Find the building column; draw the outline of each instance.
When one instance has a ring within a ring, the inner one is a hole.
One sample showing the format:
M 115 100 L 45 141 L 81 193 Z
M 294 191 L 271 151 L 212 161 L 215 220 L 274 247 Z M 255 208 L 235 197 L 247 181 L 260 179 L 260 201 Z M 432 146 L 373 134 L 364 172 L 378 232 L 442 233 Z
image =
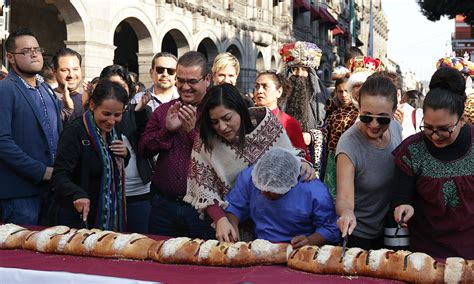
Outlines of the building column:
M 81 54 L 83 59 L 82 64 L 83 77 L 87 80 L 90 80 L 100 75 L 100 73 L 104 67 L 108 66 L 113 64 L 115 46 L 98 42 L 90 41 L 85 42 L 83 41 L 66 41 L 65 44 L 68 48 L 75 50 Z
M 149 74 L 149 71 L 151 67 L 151 63 L 154 56 L 154 53 L 148 53 L 142 52 L 144 53 L 138 53 L 137 55 L 138 59 L 139 77 L 139 81 L 143 83 L 147 88 L 151 86 L 152 84 L 152 80 Z

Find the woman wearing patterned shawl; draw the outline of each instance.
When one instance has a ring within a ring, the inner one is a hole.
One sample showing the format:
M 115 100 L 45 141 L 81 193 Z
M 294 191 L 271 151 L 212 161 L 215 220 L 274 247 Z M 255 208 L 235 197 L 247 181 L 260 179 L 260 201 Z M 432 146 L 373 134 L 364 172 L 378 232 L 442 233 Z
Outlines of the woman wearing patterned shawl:
M 423 104 L 424 120 L 420 128 L 422 131 L 404 140 L 401 144 L 393 153 L 395 157 L 397 179 L 399 184 L 394 194 L 393 201 L 396 206 L 394 216 L 397 222 L 403 218 L 404 223 L 408 225 L 410 232 L 410 242 L 412 251 L 424 252 L 438 258 L 453 257 L 474 258 L 474 243 L 472 239 L 474 232 L 474 220 L 472 216 L 474 212 L 474 126 L 466 123 L 464 103 L 466 99 L 465 90 L 465 83 L 461 73 L 450 67 L 445 67 L 437 70 L 431 79 L 429 86 L 430 90 L 426 96 Z
M 59 141 L 57 157 L 54 166 L 52 185 L 55 192 L 56 214 L 56 223 L 77 228 L 81 228 L 89 226 L 105 230 L 122 231 L 126 230 L 126 211 L 124 181 L 124 167 L 130 156 L 126 146 L 120 139 L 120 135 L 116 132 L 115 127 L 121 120 L 125 105 L 128 103 L 128 95 L 125 89 L 118 84 L 106 80 L 100 82 L 92 93 L 89 104 L 89 110 L 71 122 L 64 130 Z
M 299 155 L 303 162 L 301 168 L 301 176 L 306 180 L 315 179 L 316 175 L 310 164 L 304 158 L 304 152 L 294 149 L 287 135 L 282 126 L 268 108 L 247 108 L 244 101 L 236 88 L 229 84 L 223 84 L 210 89 L 205 96 L 202 103 L 202 116 L 200 120 L 200 139 L 196 139 L 193 147 L 188 175 L 187 193 L 183 200 L 190 203 L 197 209 L 207 213 L 213 220 L 216 227 L 216 239 L 227 241 L 238 241 L 238 228 L 233 228 L 225 216 L 224 209 L 227 205 L 223 198 L 231 189 L 238 174 L 243 170 L 257 162 L 260 157 L 270 149 L 276 146 L 292 150 L 295 155 Z

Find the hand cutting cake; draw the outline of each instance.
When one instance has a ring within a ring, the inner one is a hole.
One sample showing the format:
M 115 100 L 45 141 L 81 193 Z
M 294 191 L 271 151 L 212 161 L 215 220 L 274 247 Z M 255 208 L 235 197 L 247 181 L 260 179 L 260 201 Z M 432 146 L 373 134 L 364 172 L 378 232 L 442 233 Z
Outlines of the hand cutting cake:
M 9 224 L 0 225 L 0 249 L 18 249 L 23 247 L 24 241 L 27 236 L 31 233 L 31 231 L 23 227 L 11 223 Z

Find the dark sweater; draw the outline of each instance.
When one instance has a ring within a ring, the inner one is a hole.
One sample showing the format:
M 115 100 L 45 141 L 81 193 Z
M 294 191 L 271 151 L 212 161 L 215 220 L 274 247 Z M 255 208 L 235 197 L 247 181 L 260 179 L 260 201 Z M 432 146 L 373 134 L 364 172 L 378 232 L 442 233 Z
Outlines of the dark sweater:
M 68 123 L 61 135 L 59 142 L 57 157 L 54 166 L 54 170 L 52 178 L 52 186 L 55 193 L 56 199 L 62 206 L 73 206 L 73 201 L 82 198 L 89 198 L 92 204 L 97 202 L 99 196 L 102 171 L 102 166 L 99 155 L 94 149 L 89 138 L 81 116 Z M 127 164 L 130 157 L 129 154 L 124 162 Z

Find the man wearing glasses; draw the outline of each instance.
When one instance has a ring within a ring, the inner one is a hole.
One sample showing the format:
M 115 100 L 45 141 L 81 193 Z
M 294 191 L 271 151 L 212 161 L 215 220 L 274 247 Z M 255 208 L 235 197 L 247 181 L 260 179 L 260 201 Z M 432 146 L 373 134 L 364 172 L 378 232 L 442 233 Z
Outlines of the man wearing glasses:
M 151 157 L 159 154 L 156 164 L 151 186 L 152 198 L 152 206 L 149 225 L 149 233 L 175 237 L 185 237 L 211 239 L 215 237 L 214 231 L 210 226 L 211 222 L 209 218 L 201 220 L 197 211 L 192 205 L 183 201 L 187 186 L 187 174 L 194 140 L 199 136 L 198 126 L 196 122 L 198 115 L 197 110 L 206 92 L 211 80 L 207 59 L 200 52 L 190 51 L 181 56 L 177 62 L 176 79 L 176 85 L 180 97 L 158 107 L 148 122 L 145 130 L 139 142 L 139 153 L 145 157 Z
M 175 86 L 177 57 L 172 54 L 167 52 L 160 52 L 153 57 L 150 70 L 150 76 L 154 84 L 148 89 L 143 92 L 137 93 L 132 100 L 132 104 L 137 104 L 141 99 L 148 101 L 147 105 L 151 107 L 153 112 L 159 105 L 170 101 L 179 97 L 179 95 Z
M 43 65 L 42 49 L 29 28 L 20 28 L 9 36 L 5 43 L 7 56 L 11 69 L 7 77 L 0 82 L 0 96 L 2 100 L 0 107 L 0 180 L 2 184 L 0 188 L 0 210 L 1 222 L 23 224 L 38 224 L 42 199 L 47 195 L 49 188 L 48 182 L 51 178 L 58 139 L 61 127 L 60 113 L 57 100 L 52 89 L 48 86 L 38 74 L 41 70 Z

